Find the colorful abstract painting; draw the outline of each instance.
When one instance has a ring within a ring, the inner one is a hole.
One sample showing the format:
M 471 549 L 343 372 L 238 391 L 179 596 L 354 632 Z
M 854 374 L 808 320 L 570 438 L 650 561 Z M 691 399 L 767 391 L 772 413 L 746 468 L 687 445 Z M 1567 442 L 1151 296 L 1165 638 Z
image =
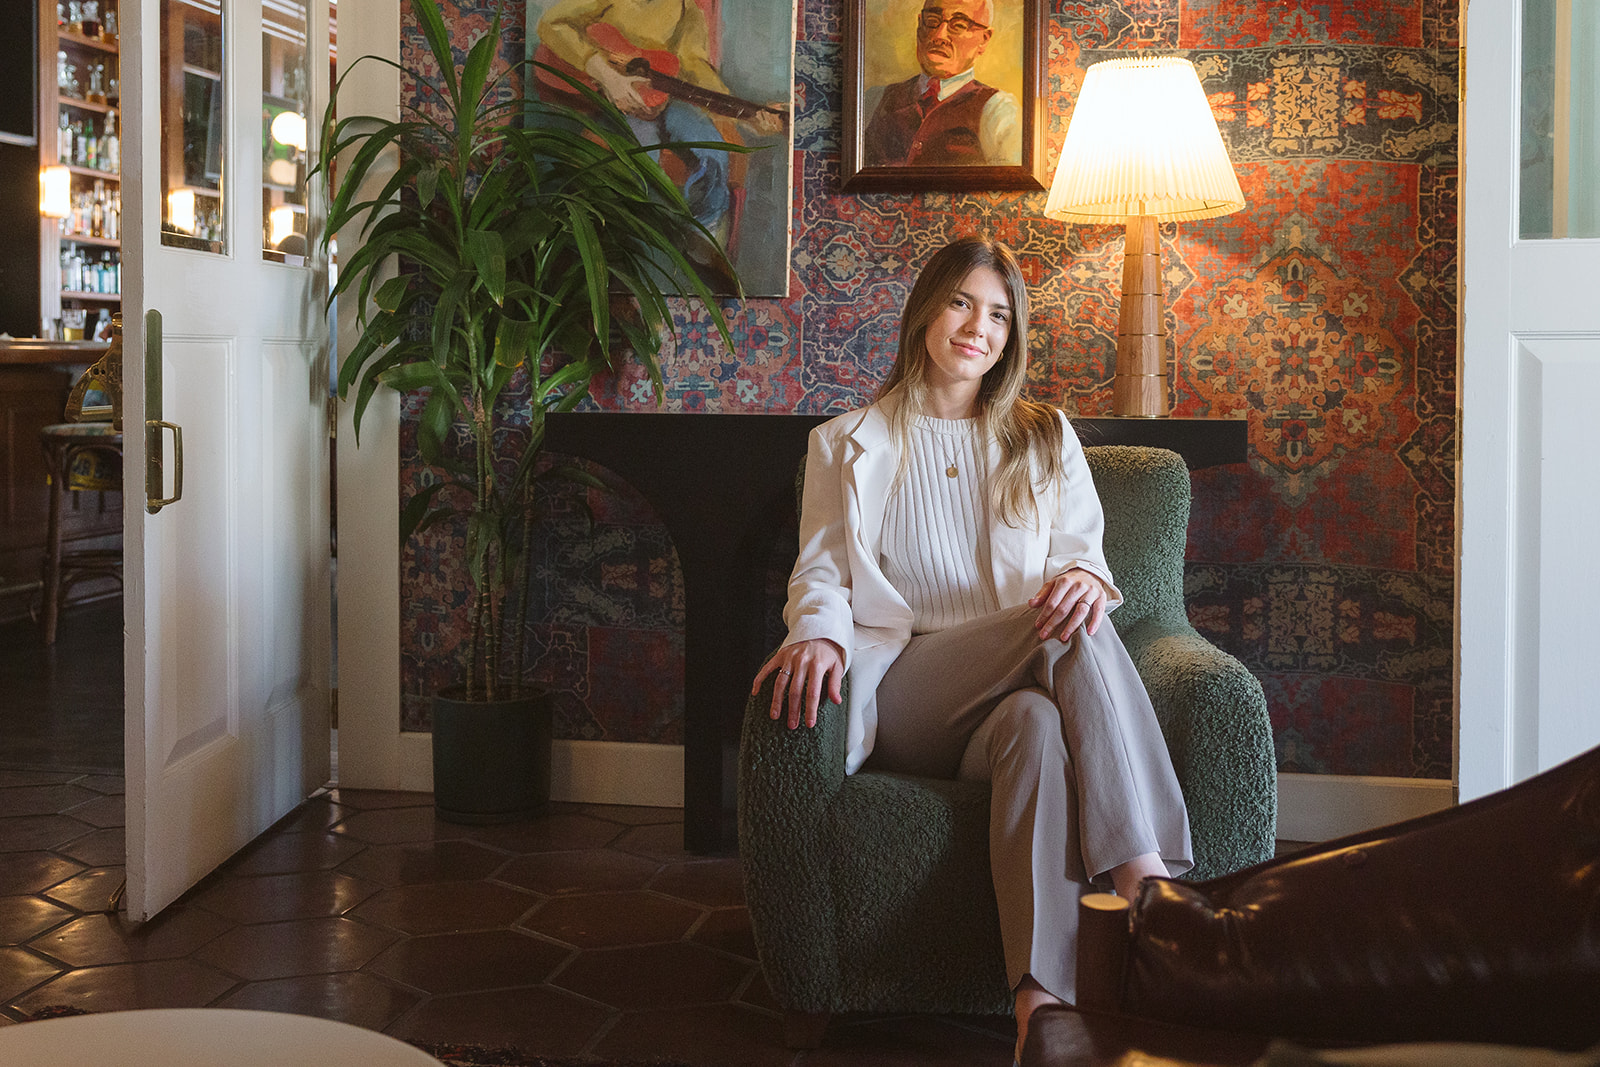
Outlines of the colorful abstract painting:
M 1440 0 L 1358 3 L 1317 0 L 1053 0 L 1049 21 L 1045 112 L 1053 165 L 1083 72 L 1092 61 L 1147 48 L 1194 60 L 1245 189 L 1246 209 L 1222 219 L 1162 227 L 1168 328 L 1175 349 L 1174 414 L 1246 420 L 1249 463 L 1195 472 L 1186 594 L 1194 626 L 1257 673 L 1267 692 L 1281 770 L 1339 774 L 1450 777 L 1451 757 L 1455 465 L 1458 5 Z M 681 308 L 678 344 L 664 356 L 668 412 L 838 412 L 869 400 L 894 357 L 899 309 L 920 264 L 952 237 L 983 231 L 1017 250 L 1034 299 L 1031 393 L 1083 416 L 1109 413 L 1122 228 L 1066 225 L 1043 218 L 1043 194 L 841 194 L 841 0 L 801 0 L 795 64 L 793 247 L 789 298 L 730 305 L 734 346 L 727 349 L 697 309 Z M 682 736 L 682 584 L 672 547 L 640 499 L 595 494 L 596 526 L 580 538 L 551 533 L 538 564 L 545 609 L 536 627 L 541 678 L 561 691 L 565 736 L 676 743 Z M 406 726 L 425 729 L 424 703 L 465 626 L 466 579 L 447 530 L 435 529 L 411 545 L 404 559 L 402 636 Z M 597 405 L 610 410 L 655 410 L 644 381 L 628 371 L 597 386 Z M 463 49 L 495 10 L 520 20 L 520 6 L 465 0 L 454 11 Z M 428 475 L 411 449 L 402 453 L 403 494 L 415 492 Z

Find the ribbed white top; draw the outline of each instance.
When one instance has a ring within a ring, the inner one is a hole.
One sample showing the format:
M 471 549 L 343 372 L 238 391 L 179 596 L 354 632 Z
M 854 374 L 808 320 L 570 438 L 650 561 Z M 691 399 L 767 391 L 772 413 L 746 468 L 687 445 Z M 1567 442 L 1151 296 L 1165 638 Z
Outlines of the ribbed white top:
M 914 421 L 905 476 L 887 500 L 881 546 L 881 566 L 886 577 L 912 608 L 914 633 L 937 632 L 999 609 L 992 573 L 987 516 L 987 450 L 979 439 L 977 419 L 944 420 L 921 416 Z

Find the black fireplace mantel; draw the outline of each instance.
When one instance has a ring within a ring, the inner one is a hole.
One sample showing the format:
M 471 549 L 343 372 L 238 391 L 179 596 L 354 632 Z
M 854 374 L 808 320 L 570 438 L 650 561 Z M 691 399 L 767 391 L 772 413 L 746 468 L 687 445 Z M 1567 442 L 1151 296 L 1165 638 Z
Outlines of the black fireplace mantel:
M 761 647 L 760 598 L 773 534 L 792 510 L 797 463 L 805 455 L 808 431 L 833 415 L 570 413 L 548 417 L 545 444 L 549 450 L 595 461 L 629 483 L 651 504 L 671 535 L 682 567 L 685 589 L 684 838 L 687 849 L 701 854 L 736 850 L 735 788 L 737 744 L 751 679 L 768 649 Z M 1190 470 L 1245 461 L 1247 424 L 1240 420 L 1085 418 L 1072 420 L 1084 444 L 1134 444 L 1167 447 L 1183 456 Z

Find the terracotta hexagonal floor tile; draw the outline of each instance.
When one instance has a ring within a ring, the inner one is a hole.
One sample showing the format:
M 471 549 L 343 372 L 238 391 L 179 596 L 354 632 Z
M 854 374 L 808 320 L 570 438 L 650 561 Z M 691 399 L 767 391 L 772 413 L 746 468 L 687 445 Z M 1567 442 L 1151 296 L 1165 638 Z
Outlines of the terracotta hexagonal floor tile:
M 100 798 L 100 794 L 73 784 L 52 784 L 23 786 L 8 788 L 0 799 L 4 811 L 11 816 L 20 816 L 61 813 L 78 805 Z
M 121 865 L 125 863 L 126 831 L 122 826 L 93 830 L 57 847 L 57 851 L 84 864 L 97 867 Z
M 126 872 L 122 865 L 84 870 L 44 891 L 46 897 L 81 912 L 113 912 L 112 902 L 117 892 L 125 884 Z
M 242 978 L 256 981 L 360 969 L 396 940 L 395 933 L 345 918 L 320 918 L 237 927 L 194 954 L 195 959 Z
M 578 894 L 551 899 L 520 924 L 526 928 L 579 948 L 598 948 L 679 940 L 700 920 L 703 910 L 690 904 L 645 891 L 626 891 L 612 893 Z
M 102 914 L 85 915 L 30 941 L 29 947 L 76 968 L 185 957 L 233 928 L 231 922 L 210 912 L 190 907 L 173 907 L 148 922 L 140 924 L 129 923 L 117 916 Z
M 620 824 L 573 813 L 552 813 L 521 822 L 489 826 L 463 828 L 470 838 L 509 852 L 520 853 L 538 853 L 603 847 L 618 837 L 624 829 Z
M 623 805 L 585 804 L 576 806 L 580 813 L 603 819 L 628 825 L 645 825 L 677 822 L 681 822 L 683 817 L 682 808 L 673 808 Z
M 608 849 L 590 849 L 567 852 L 542 853 L 519 857 L 508 862 L 496 875 L 496 879 L 550 895 L 643 888 L 662 867 L 657 861 Z
M 19 770 L 0 770 L 0 788 L 66 784 L 80 778 L 77 774 L 70 772 Z
M 394 945 L 369 964 L 366 970 L 430 993 L 443 994 L 539 985 L 571 954 L 571 949 L 511 929 L 407 938 Z
M 735 858 L 718 858 L 671 864 L 665 867 L 649 884 L 650 889 L 686 900 L 715 907 L 738 906 L 745 903 L 741 861 Z
M 355 814 L 357 810 L 333 802 L 327 793 L 309 799 L 273 827 L 273 833 L 313 833 L 325 831 L 340 821 Z
M 696 928 L 691 936 L 691 940 L 752 960 L 757 958 L 756 948 L 748 910 L 743 907 L 731 908 L 721 908 L 710 911 L 705 921 Z
M 62 972 L 62 967 L 22 948 L 0 946 L 0 1003 L 7 1002 Z
M 433 806 L 433 794 L 419 792 L 341 788 L 333 788 L 325 795 L 334 803 L 360 811 L 400 807 L 423 807 L 431 810 Z
M 612 844 L 618 850 L 643 856 L 663 862 L 680 862 L 695 858 L 683 846 L 683 826 L 681 822 L 675 822 L 640 826 L 629 829 Z
M 351 916 L 413 934 L 421 934 L 508 927 L 537 905 L 541 898 L 528 892 L 487 882 L 451 882 L 426 885 L 396 887 L 379 892 L 352 911 Z
M 341 972 L 247 983 L 217 1003 L 216 1007 L 249 1010 L 280 1011 L 334 1020 L 369 1029 L 380 1031 L 422 1000 L 420 995 L 363 972 Z
M 414 885 L 484 878 L 494 873 L 509 861 L 507 854 L 470 841 L 440 841 L 369 847 L 338 866 L 341 871 L 385 886 Z
M 35 896 L 9 896 L 0 898 L 0 945 L 16 945 L 25 942 L 49 929 L 74 917 L 75 912 Z
M 66 810 L 66 814 L 99 828 L 119 828 L 125 826 L 125 797 L 121 795 L 111 795 L 89 794 L 93 799 Z
M 333 831 L 373 845 L 383 845 L 457 839 L 466 836 L 462 827 L 438 820 L 432 807 L 399 807 L 365 811 L 358 811 L 348 816 L 333 827 Z
M 611 1013 L 588 1001 L 543 986 L 481 993 L 433 997 L 390 1026 L 385 1032 L 406 1039 L 534 1049 L 548 1056 L 572 1056 L 582 1051 Z
M 177 1007 L 205 1007 L 238 984 L 236 979 L 188 959 L 123 964 L 74 970 L 35 990 L 12 1004 L 16 1010 L 32 1013 L 49 1006 L 66 1006 L 97 1012 Z
M 380 886 L 337 872 L 320 870 L 279 875 L 227 878 L 216 882 L 195 896 L 191 902 L 240 924 L 257 923 L 341 915 L 379 891 Z
M 0 894 L 8 895 L 38 893 L 67 879 L 85 869 L 83 865 L 46 851 L 8 852 L 0 863 Z
M 52 849 L 81 837 L 94 828 L 87 824 L 58 814 L 44 814 L 0 818 L 0 852 Z
M 728 1000 L 753 969 L 751 963 L 731 959 L 706 947 L 682 941 L 660 944 L 583 951 L 552 980 L 553 984 L 626 1011 L 696 1005 Z
M 230 874 L 275 874 L 334 868 L 366 847 L 360 842 L 332 833 L 269 834 L 248 847 L 226 864 L 224 869 Z

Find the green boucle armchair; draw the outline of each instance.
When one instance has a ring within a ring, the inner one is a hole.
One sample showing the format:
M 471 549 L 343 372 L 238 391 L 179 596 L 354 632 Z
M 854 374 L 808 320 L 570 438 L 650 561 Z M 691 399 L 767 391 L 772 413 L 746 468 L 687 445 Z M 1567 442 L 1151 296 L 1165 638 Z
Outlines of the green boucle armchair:
M 739 839 L 751 922 L 767 982 L 786 1013 L 786 1038 L 792 1046 L 815 1045 L 830 1013 L 856 1011 L 1007 1013 L 1011 1009 L 988 859 L 988 785 L 865 771 L 845 776 L 845 711 L 838 705 L 824 705 L 816 729 L 790 731 L 768 717 L 771 681 L 747 706 L 739 758 Z M 1150 692 L 1189 810 L 1196 866 L 1185 878 L 1213 878 L 1273 856 L 1276 808 L 1275 761 L 1262 686 L 1239 661 L 1205 641 L 1188 623 L 1183 598 L 1183 567 L 1190 499 L 1189 473 L 1178 455 L 1156 447 L 1100 446 L 1084 450 L 1104 507 L 1106 559 L 1127 599 L 1110 617 Z

